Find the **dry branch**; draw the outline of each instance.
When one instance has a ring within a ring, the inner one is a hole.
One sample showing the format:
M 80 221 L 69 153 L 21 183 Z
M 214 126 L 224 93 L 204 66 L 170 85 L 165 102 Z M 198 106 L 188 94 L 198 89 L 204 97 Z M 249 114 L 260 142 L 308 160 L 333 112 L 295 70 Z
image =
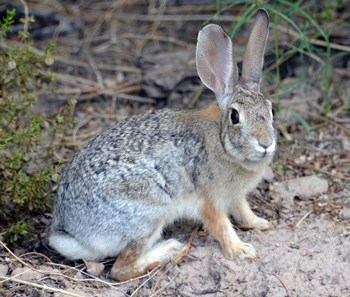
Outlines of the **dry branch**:
M 2 279 L 6 281 L 9 281 L 18 283 L 41 289 L 46 290 L 44 291 L 56 292 L 64 294 L 69 296 L 80 297 L 85 297 L 85 296 L 77 294 L 60 289 L 54 288 L 46 285 L 42 285 L 35 283 L 22 280 L 14 278 L 8 277 L 0 276 L 0 279 Z

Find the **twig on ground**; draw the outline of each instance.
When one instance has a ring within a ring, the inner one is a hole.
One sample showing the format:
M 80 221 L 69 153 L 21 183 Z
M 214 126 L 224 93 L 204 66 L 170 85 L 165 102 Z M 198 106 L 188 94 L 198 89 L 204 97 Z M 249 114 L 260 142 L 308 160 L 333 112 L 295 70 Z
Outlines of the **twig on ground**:
M 148 278 L 139 286 L 135 289 L 135 291 L 129 296 L 131 297 L 135 296 L 138 291 L 150 280 L 155 277 L 155 275 L 159 273 L 164 266 L 159 266 L 152 270 L 158 269 L 155 273 Z
M 298 33 L 290 28 L 290 27 L 287 28 L 281 25 L 277 26 L 276 29 L 280 31 L 288 34 L 294 37 L 295 38 L 300 38 L 300 37 L 299 33 Z M 350 46 L 343 45 L 339 44 L 331 43 L 330 41 L 329 46 L 332 49 L 340 50 L 341 51 L 350 52 Z M 309 42 L 312 44 L 324 47 L 328 47 L 328 46 L 327 42 L 317 39 L 313 38 L 309 38 L 308 41 Z
M 194 94 L 190 100 L 186 105 L 186 108 L 193 108 L 193 107 L 199 99 L 203 92 L 205 88 L 203 84 L 201 84 L 201 86 L 199 88 Z
M 286 128 L 282 123 L 278 122 L 277 124 L 279 129 L 287 141 L 292 141 L 293 139 L 291 135 L 287 130 Z
M 199 229 L 199 226 L 197 226 L 191 234 L 191 235 L 182 254 L 181 254 L 174 260 L 174 264 L 179 264 L 185 257 L 188 253 L 192 245 L 192 244 L 194 237 L 197 233 Z
M 153 284 L 152 289 L 152 290 L 150 291 L 155 292 L 157 287 L 158 287 L 159 283 L 169 271 L 175 267 L 175 265 L 173 264 L 171 264 L 157 279 L 155 283 Z
M 152 287 L 152 292 L 154 293 L 150 296 L 153 296 L 158 293 L 165 289 L 165 288 L 162 288 L 156 291 L 156 289 L 161 281 L 167 273 L 170 270 L 175 267 L 175 265 L 179 264 L 184 258 L 188 253 L 192 245 L 193 240 L 199 229 L 199 226 L 197 226 L 191 234 L 191 235 L 187 243 L 183 252 L 173 261 L 172 265 L 167 268 L 158 278 L 155 283 Z M 167 285 L 166 287 L 170 284 L 170 282 L 178 275 L 177 273 Z
M 150 295 L 149 297 L 151 297 L 155 296 L 165 290 L 174 280 L 179 274 L 179 272 L 177 272 L 168 282 L 166 285 Z
M 77 141 L 77 136 L 78 130 L 90 122 L 94 117 L 93 116 L 89 116 L 87 117 L 82 121 L 78 123 L 77 124 L 74 128 L 73 131 L 72 135 L 72 139 L 73 143 L 76 143 Z
M 301 223 L 314 211 L 309 211 L 309 212 L 305 214 L 302 218 L 302 220 L 301 218 L 295 226 L 297 229 Z
M 2 279 L 6 281 L 9 281 L 18 283 L 34 287 L 45 290 L 45 291 L 56 292 L 64 294 L 69 296 L 80 297 L 85 297 L 85 296 L 77 294 L 68 291 L 62 290 L 64 289 L 59 289 L 47 286 L 48 285 L 42 285 L 35 283 L 22 280 L 9 277 L 0 276 L 0 279 Z
M 8 279 L 3 279 L 5 280 L 0 281 L 0 284 L 5 283 L 3 282 L 9 281 L 13 279 L 15 279 L 20 276 L 30 271 L 32 271 L 29 267 L 28 269 L 21 272 L 15 275 L 8 277 Z
M 128 33 L 127 33 L 120 35 L 119 38 L 132 39 L 151 40 L 164 42 L 171 43 L 178 45 L 182 47 L 187 47 L 191 45 L 181 40 L 171 37 L 167 36 L 155 35 L 147 35 L 149 34 L 143 35 L 134 34 Z
M 0 243 L 8 253 L 18 261 L 25 266 L 30 268 L 31 269 L 36 271 L 36 269 L 29 264 L 25 262 L 12 252 L 7 246 L 7 245 L 0 240 Z
M 96 77 L 99 87 L 100 88 L 104 88 L 105 86 L 103 78 L 101 73 L 98 68 L 96 63 L 92 56 L 88 53 L 86 56 L 87 60 L 88 60 L 89 64 L 93 71 Z
M 281 279 L 280 277 L 273 273 L 267 272 L 260 269 L 258 269 L 262 272 L 266 274 L 271 275 L 278 279 L 278 280 L 281 284 L 285 290 L 286 292 L 288 297 L 291 297 L 290 293 L 289 295 L 289 291 L 288 289 L 284 283 Z
M 34 256 L 38 256 L 44 258 L 47 262 L 51 262 L 51 260 L 45 255 L 40 253 L 34 252 L 27 252 L 29 253 L 25 253 L 21 255 L 21 257 L 25 258 L 23 257 Z
M 165 14 L 167 15 L 163 15 L 161 21 L 164 22 L 176 22 L 180 21 L 184 22 L 195 21 L 209 21 L 215 19 L 215 21 L 220 22 L 234 22 L 238 18 L 231 15 L 217 15 L 215 16 L 211 14 L 195 14 L 185 15 Z M 130 21 L 131 20 L 135 20 L 147 22 L 154 22 L 154 15 L 145 15 L 129 13 L 125 13 L 120 15 L 121 19 Z
M 98 282 L 108 286 L 116 290 L 125 294 L 122 290 L 116 287 L 115 286 L 130 282 L 151 274 L 155 270 L 153 270 L 147 274 L 134 279 L 119 283 L 113 283 L 104 281 L 86 272 L 82 271 L 76 267 L 67 266 L 62 264 L 54 263 L 50 261 L 44 264 L 52 266 L 58 266 L 56 267 L 66 268 L 67 271 L 63 273 L 52 272 L 43 270 L 35 269 L 34 267 L 17 256 L 0 240 L 0 243 L 5 249 L 8 253 L 18 261 L 25 266 L 29 268 L 29 269 L 19 274 L 12 277 L 3 277 L 4 281 L 8 281 L 21 282 L 24 284 L 22 280 L 15 279 L 15 277 L 25 273 L 30 270 L 37 272 L 44 275 L 51 276 L 59 276 L 72 281 L 77 282 Z M 78 279 L 64 274 L 71 270 L 82 273 L 84 275 L 89 277 L 89 279 Z M 47 259 L 46 256 L 39 253 L 31 253 L 36 254 Z M 81 296 L 79 295 L 71 295 L 74 296 Z M 44 285 L 44 287 L 51 288 Z M 64 291 L 58 291 L 61 292 L 66 292 Z

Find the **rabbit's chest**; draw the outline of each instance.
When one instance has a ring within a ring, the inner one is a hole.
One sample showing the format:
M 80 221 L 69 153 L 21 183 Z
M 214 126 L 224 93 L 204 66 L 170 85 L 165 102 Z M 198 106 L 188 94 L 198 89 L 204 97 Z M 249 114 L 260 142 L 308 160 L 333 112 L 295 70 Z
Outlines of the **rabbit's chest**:
M 185 219 L 196 220 L 200 217 L 200 212 L 203 206 L 203 200 L 198 197 L 197 195 L 194 194 L 185 196 L 177 201 L 172 207 L 170 212 L 169 213 L 168 218 L 168 222 L 171 223 L 178 220 Z
M 259 182 L 261 181 L 264 170 L 263 168 L 256 171 L 245 172 L 242 170 L 235 168 L 222 168 L 213 176 L 217 177 L 209 185 L 209 189 L 211 193 L 215 196 L 225 200 L 230 200 L 231 196 L 234 200 L 234 197 L 246 196 L 245 195 L 255 189 Z M 227 174 L 218 174 L 224 172 Z

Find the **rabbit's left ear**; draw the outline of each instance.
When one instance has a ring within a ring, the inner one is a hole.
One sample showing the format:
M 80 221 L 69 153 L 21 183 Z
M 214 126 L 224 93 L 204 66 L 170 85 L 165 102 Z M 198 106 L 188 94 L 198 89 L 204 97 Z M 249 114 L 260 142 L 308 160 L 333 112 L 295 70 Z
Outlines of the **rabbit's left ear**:
M 220 26 L 212 24 L 206 26 L 199 32 L 196 51 L 196 63 L 199 76 L 204 85 L 213 91 L 216 95 L 219 104 L 221 108 L 225 108 L 225 94 L 232 93 L 233 90 L 238 81 L 238 72 L 236 63 L 233 58 L 233 54 L 232 43 L 229 37 Z
M 242 82 L 247 85 L 251 88 L 259 90 L 262 72 L 264 55 L 266 43 L 269 31 L 269 17 L 267 11 L 263 9 L 259 9 L 256 15 L 254 25 L 247 44 L 244 55 L 242 70 Z

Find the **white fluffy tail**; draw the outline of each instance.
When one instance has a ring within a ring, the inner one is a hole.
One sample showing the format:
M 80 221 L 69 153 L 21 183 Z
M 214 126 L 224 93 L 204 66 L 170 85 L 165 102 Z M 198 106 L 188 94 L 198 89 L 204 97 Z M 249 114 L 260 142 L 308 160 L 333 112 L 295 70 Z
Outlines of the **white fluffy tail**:
M 95 260 L 99 258 L 95 251 L 89 248 L 84 246 L 80 243 L 74 238 L 68 234 L 59 234 L 51 234 L 49 238 L 49 244 L 62 255 L 72 260 L 80 259 L 91 260 Z

